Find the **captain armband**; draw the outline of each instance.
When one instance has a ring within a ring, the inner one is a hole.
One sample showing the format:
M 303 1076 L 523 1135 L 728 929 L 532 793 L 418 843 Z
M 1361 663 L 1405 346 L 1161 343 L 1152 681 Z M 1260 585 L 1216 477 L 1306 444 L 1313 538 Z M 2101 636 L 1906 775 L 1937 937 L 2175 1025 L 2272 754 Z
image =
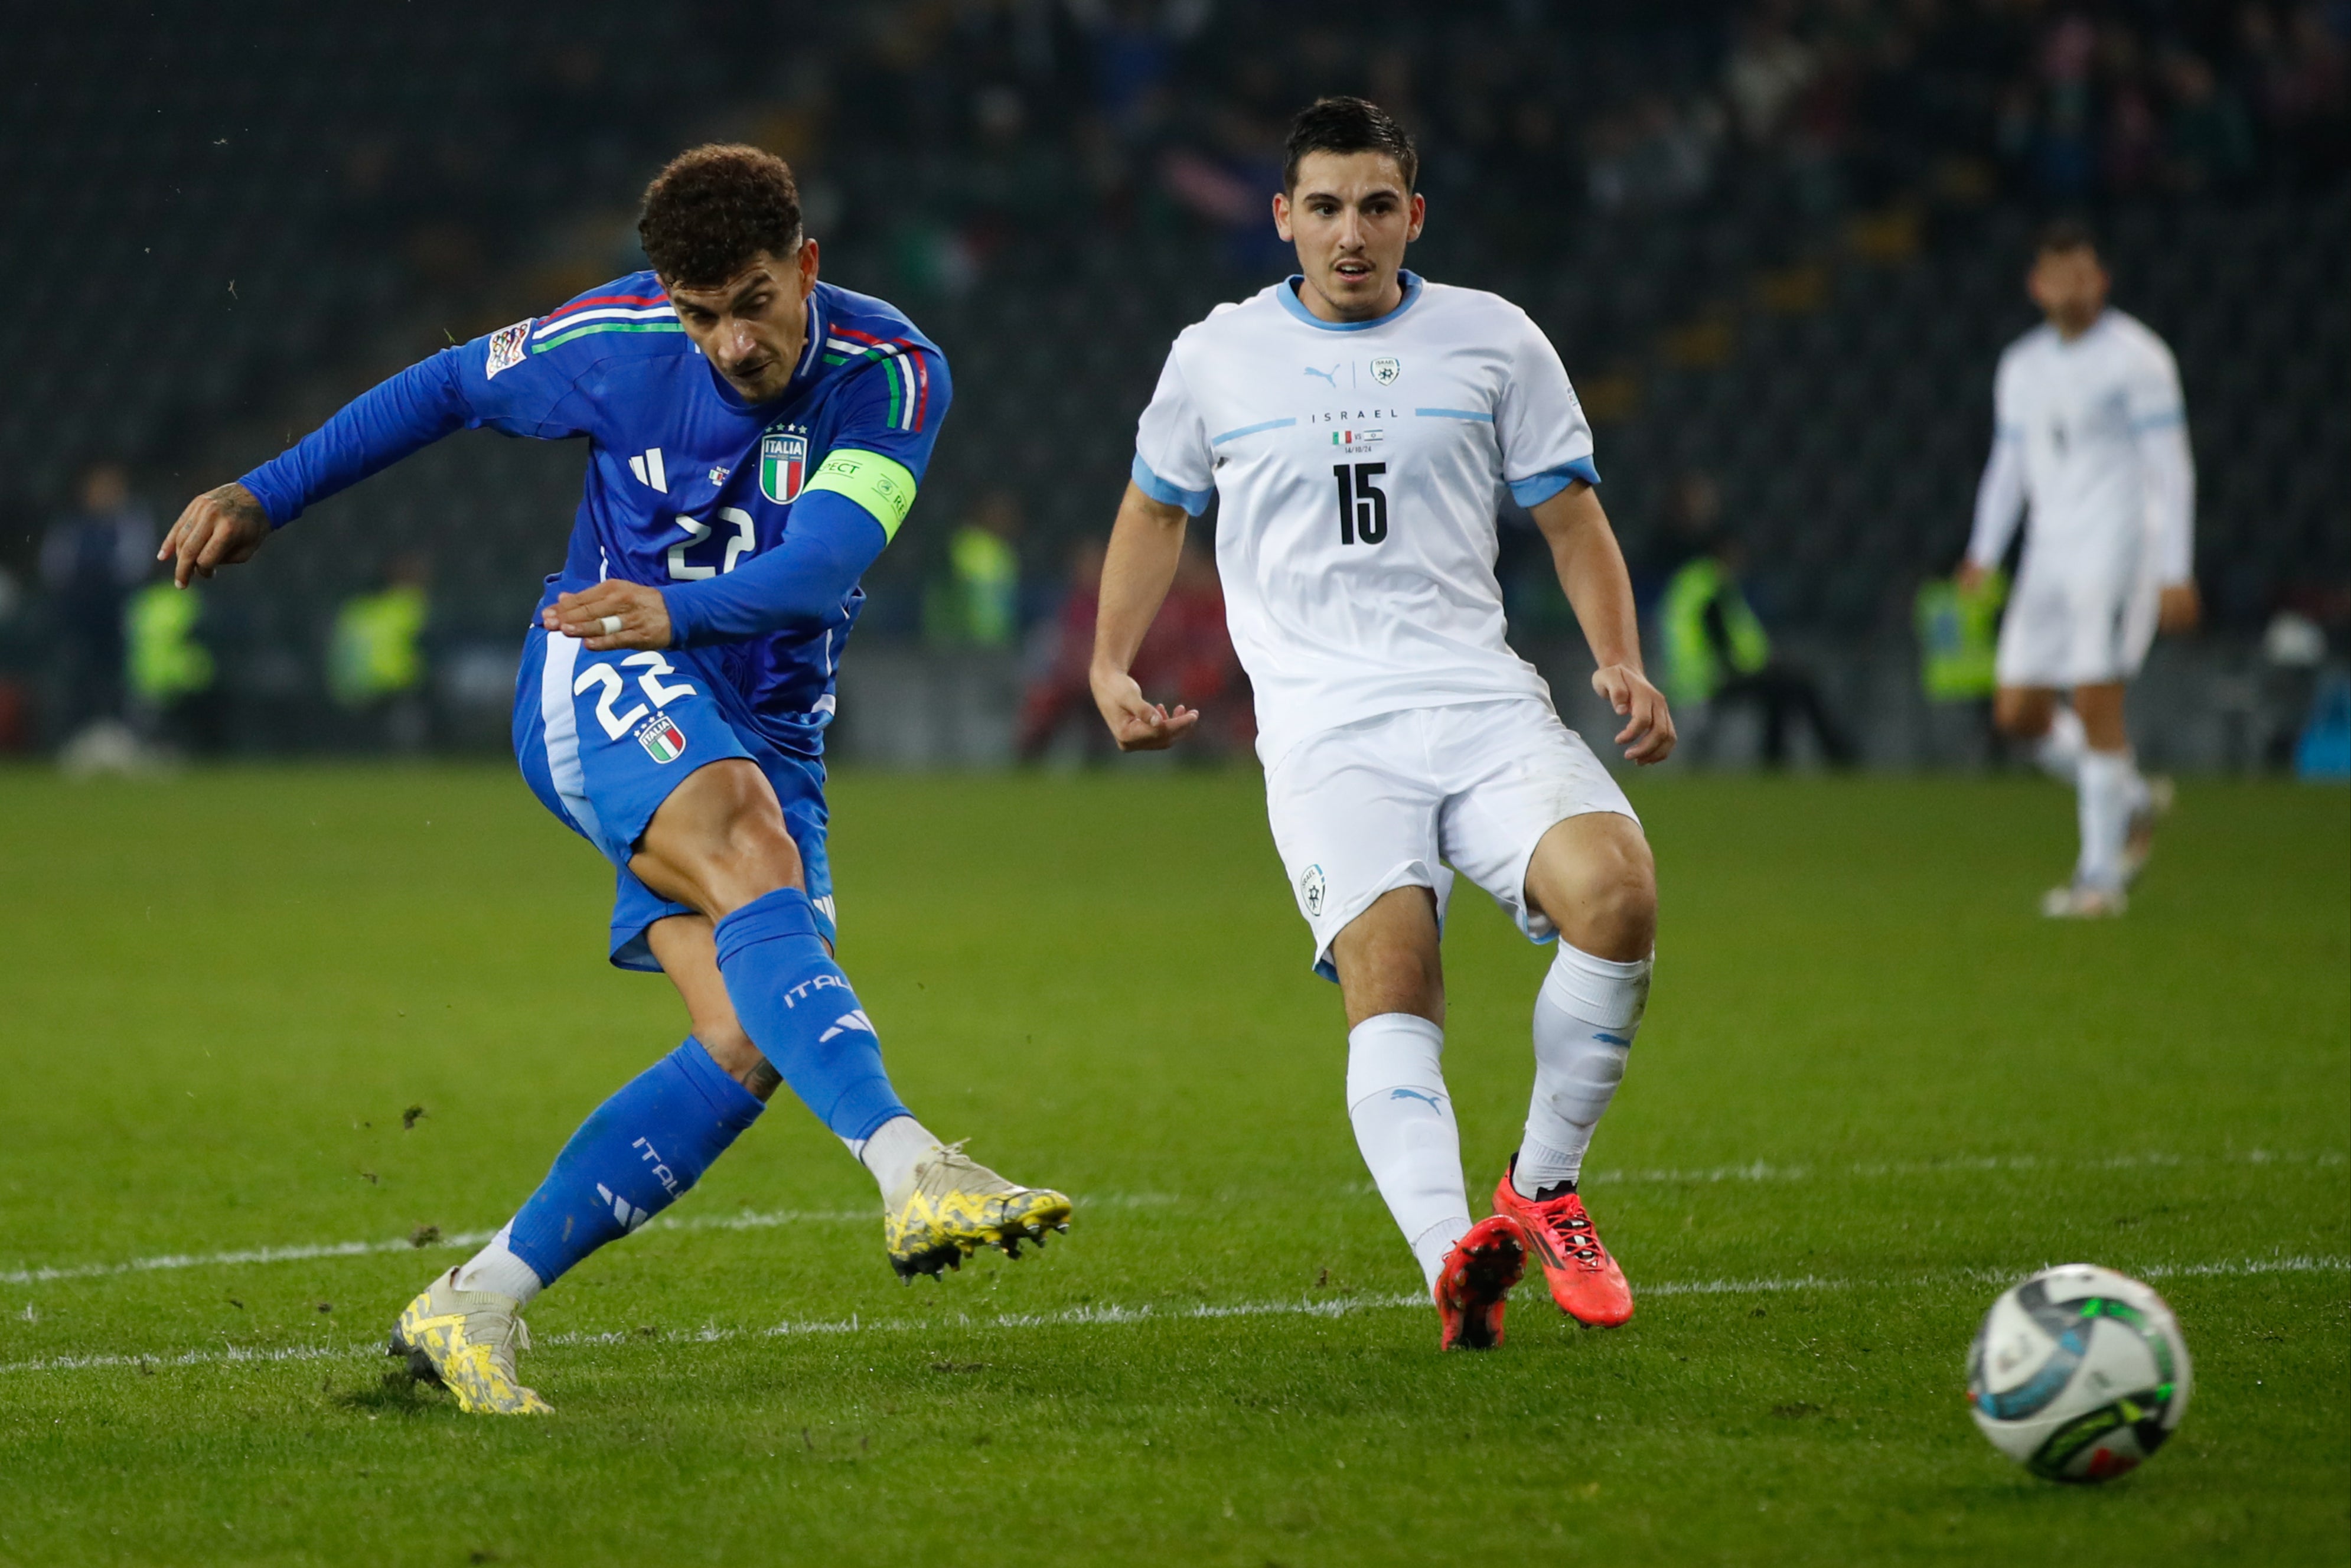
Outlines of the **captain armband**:
M 804 486 L 807 491 L 828 490 L 839 493 L 868 511 L 883 528 L 886 541 L 893 538 L 908 514 L 918 488 L 913 471 L 888 456 L 867 451 L 842 448 L 831 451 Z

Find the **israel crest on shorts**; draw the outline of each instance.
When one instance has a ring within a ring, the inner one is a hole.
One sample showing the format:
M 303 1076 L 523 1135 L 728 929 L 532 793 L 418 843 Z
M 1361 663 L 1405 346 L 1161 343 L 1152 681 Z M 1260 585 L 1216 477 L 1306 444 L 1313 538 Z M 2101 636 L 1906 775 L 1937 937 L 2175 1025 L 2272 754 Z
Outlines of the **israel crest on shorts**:
M 806 473 L 809 444 L 806 433 L 795 430 L 768 431 L 762 438 L 759 465 L 759 488 L 766 499 L 778 504 L 790 504 L 800 491 Z
M 1369 363 L 1369 371 L 1374 382 L 1383 386 L 1393 384 L 1401 374 L 1401 361 L 1394 356 L 1383 355 L 1373 358 Z
M 1309 917 L 1319 917 L 1323 909 L 1326 893 L 1325 876 L 1322 869 L 1318 863 L 1308 866 L 1301 880 L 1301 899 Z
M 686 747 L 685 737 L 665 713 L 657 713 L 637 728 L 636 738 L 656 764 L 666 764 L 682 756 Z

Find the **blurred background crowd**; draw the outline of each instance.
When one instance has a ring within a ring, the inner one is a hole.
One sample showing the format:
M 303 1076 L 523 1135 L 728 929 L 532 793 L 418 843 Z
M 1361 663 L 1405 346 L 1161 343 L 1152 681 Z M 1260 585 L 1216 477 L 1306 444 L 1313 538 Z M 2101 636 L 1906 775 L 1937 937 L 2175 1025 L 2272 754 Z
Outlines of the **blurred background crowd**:
M 104 768 L 166 753 L 497 746 L 520 628 L 570 525 L 580 451 L 465 434 L 305 517 L 249 568 L 187 597 L 153 591 L 152 540 L 189 494 L 242 472 L 384 372 L 637 267 L 634 194 L 667 155 L 695 140 L 756 141 L 794 161 L 828 277 L 898 301 L 947 350 L 959 392 L 915 521 L 883 559 L 843 682 L 843 749 L 913 764 L 1081 756 L 1099 747 L 1082 679 L 1095 578 L 1139 413 L 1175 330 L 1288 269 L 1267 217 L 1287 115 L 1319 92 L 1360 91 L 1400 113 L 1421 142 L 1431 222 L 1415 267 L 1519 300 L 1555 339 L 1595 421 L 1605 497 L 1635 565 L 1653 653 L 1697 717 L 1725 709 L 1697 758 L 1980 762 L 1983 612 L 1947 595 L 1988 438 L 1991 362 L 2035 318 L 2019 286 L 2033 228 L 2053 212 L 2087 214 L 2112 253 L 2118 303 L 2165 334 L 2179 356 L 2202 484 L 2198 559 L 2211 629 L 2150 666 L 2143 706 L 2158 760 L 2236 768 L 2288 762 L 2337 689 L 2351 609 L 2351 13 L 2347 0 L 1771 0 L 1671 5 L 1506 0 L 1333 6 L 1243 0 L 695 0 L 658 9 L 586 0 L 555 10 L 440 0 L 349 12 L 271 0 L 222 6 L 91 3 L 13 22 L 0 141 L 12 177 L 0 253 L 41 305 L 0 321 L 11 379 L 0 431 L 0 746 Z M 1144 663 L 1155 688 L 1209 710 L 1212 754 L 1246 747 L 1249 706 L 1205 553 L 1186 571 Z M 1501 570 L 1518 643 L 1552 674 L 1573 719 L 1580 654 L 1568 611 L 1525 519 L 1506 516 Z

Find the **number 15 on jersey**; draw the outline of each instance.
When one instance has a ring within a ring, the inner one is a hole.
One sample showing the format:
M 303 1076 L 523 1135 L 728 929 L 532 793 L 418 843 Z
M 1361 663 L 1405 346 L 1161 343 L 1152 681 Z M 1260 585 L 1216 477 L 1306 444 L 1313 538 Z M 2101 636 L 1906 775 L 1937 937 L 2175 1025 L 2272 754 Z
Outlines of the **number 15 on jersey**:
M 1388 527 L 1387 498 L 1376 481 L 1386 470 L 1383 461 L 1334 465 L 1332 470 L 1337 485 L 1341 543 L 1344 545 L 1355 544 L 1377 545 L 1386 538 Z

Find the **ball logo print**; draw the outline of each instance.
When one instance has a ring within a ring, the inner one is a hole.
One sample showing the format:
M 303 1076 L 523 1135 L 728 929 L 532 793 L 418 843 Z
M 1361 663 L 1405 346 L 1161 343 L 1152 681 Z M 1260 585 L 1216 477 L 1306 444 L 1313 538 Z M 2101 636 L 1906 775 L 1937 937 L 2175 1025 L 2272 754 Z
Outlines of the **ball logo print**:
M 1369 364 L 1370 373 L 1374 382 L 1383 386 L 1392 385 L 1401 375 L 1401 361 L 1395 356 L 1384 355 L 1374 358 Z
M 2152 1456 L 2178 1426 L 2187 1408 L 2192 1378 L 2188 1351 L 2170 1309 L 2154 1291 L 2136 1280 L 2096 1266 L 2074 1263 L 2041 1271 L 2002 1293 L 1984 1318 L 1969 1359 L 1969 1401 L 1975 1422 L 1995 1447 L 2043 1479 L 2096 1483 L 2127 1472 Z

